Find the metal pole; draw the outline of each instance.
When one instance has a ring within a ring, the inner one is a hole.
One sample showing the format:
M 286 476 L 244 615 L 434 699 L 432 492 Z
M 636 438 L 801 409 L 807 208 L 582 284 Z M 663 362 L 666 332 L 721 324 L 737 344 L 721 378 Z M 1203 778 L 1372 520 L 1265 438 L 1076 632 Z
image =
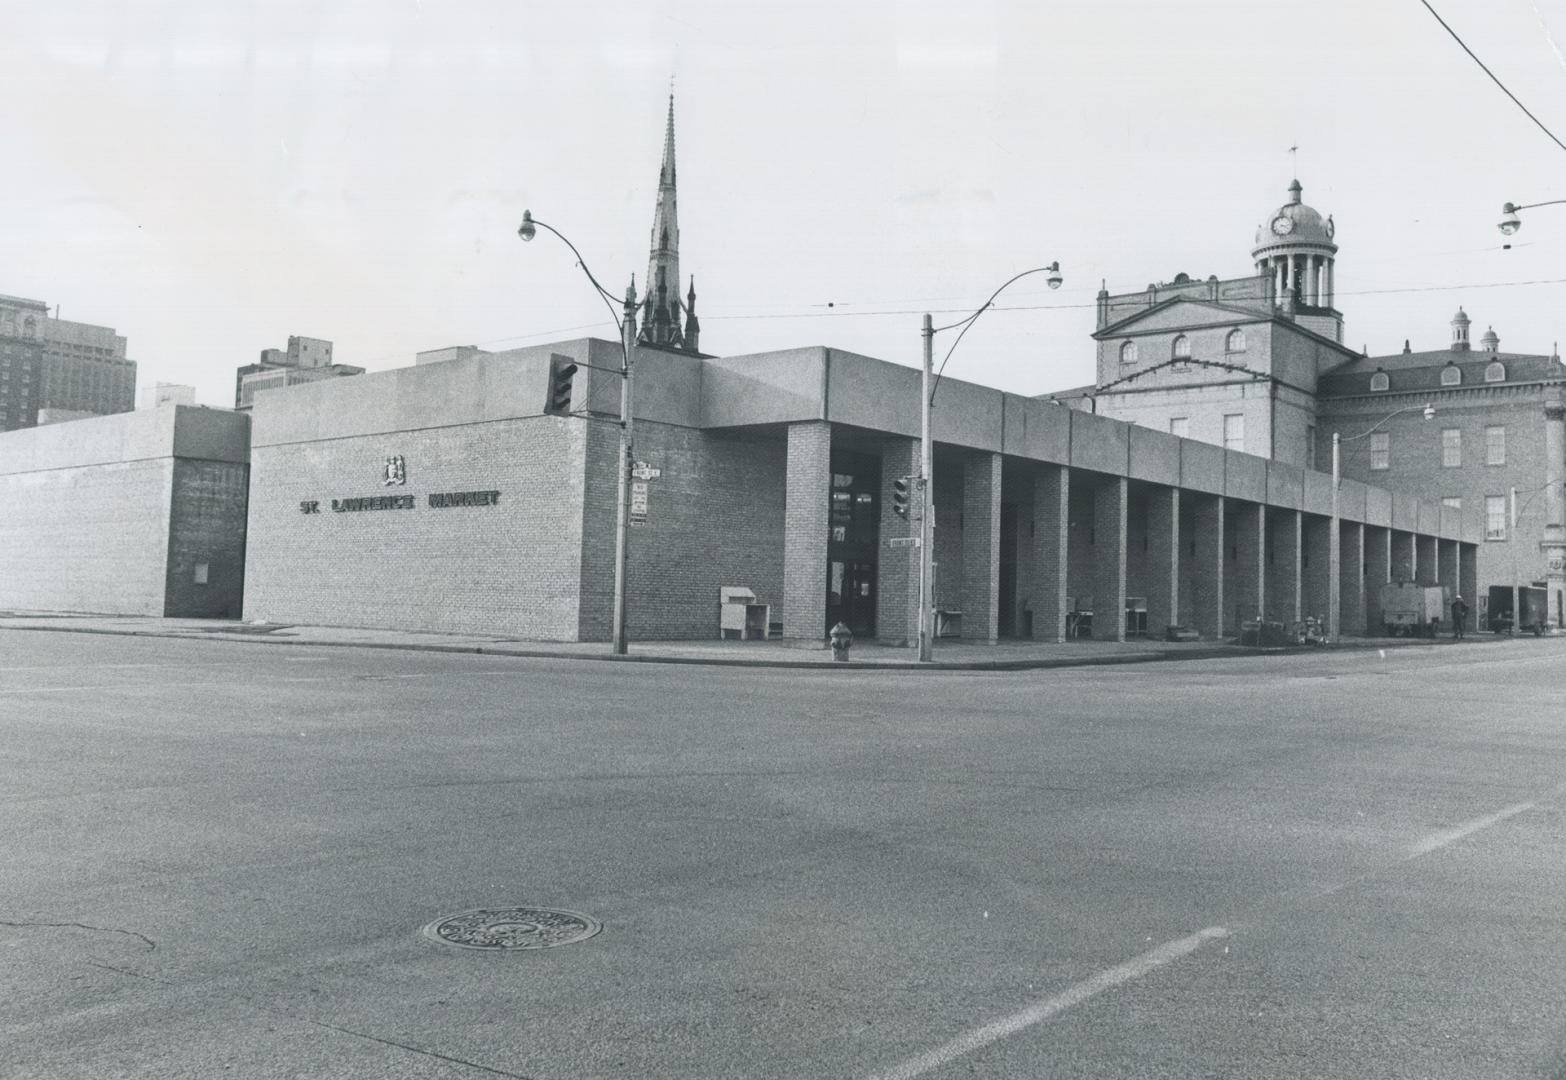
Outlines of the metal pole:
M 928 663 L 933 657 L 934 617 L 933 592 L 933 456 L 931 432 L 931 389 L 933 358 L 933 332 L 931 315 L 925 313 L 922 326 L 921 431 L 920 499 L 921 504 L 919 596 L 919 661 Z
M 1334 643 L 1339 641 L 1341 634 L 1341 556 L 1340 495 L 1339 489 L 1341 480 L 1340 434 L 1334 430 L 1332 441 L 1332 468 L 1331 519 L 1329 539 L 1329 585 L 1328 640 Z
M 627 572 L 629 476 L 633 448 L 632 433 L 632 356 L 635 344 L 636 297 L 634 283 L 627 288 L 622 321 L 622 352 L 621 415 L 617 471 L 616 524 L 612 644 L 612 653 L 623 656 L 629 651 L 626 624 L 626 584 Z
M 1511 632 L 1515 635 L 1520 628 L 1520 602 L 1517 557 L 1517 488 L 1513 485 L 1510 489 L 1510 530 L 1507 537 L 1508 545 L 1511 551 L 1512 585 L 1512 607 Z

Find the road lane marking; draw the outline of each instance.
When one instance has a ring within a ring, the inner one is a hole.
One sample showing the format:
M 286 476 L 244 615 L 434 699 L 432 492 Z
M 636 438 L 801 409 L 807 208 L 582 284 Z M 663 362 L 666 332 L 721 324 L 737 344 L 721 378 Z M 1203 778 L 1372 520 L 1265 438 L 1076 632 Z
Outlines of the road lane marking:
M 1452 828 L 1433 833 L 1411 845 L 1408 850 L 1408 858 L 1415 858 L 1447 846 L 1475 833 L 1532 809 L 1537 805 L 1533 802 L 1513 804 L 1492 814 L 1466 822 Z
M 1162 945 L 1073 985 L 1058 994 L 1040 1000 L 1011 1015 L 970 1030 L 943 1044 L 885 1071 L 873 1074 L 868 1080 L 913 1080 L 977 1050 L 1048 1020 L 1101 993 L 1142 977 L 1155 970 L 1193 953 L 1211 941 L 1228 937 L 1226 928 L 1212 927 Z

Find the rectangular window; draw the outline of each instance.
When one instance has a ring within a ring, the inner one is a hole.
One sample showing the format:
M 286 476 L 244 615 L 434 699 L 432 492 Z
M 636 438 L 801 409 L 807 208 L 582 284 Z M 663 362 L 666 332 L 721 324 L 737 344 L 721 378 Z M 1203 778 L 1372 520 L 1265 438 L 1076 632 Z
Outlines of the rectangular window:
M 1442 429 L 1442 466 L 1448 468 L 1461 467 L 1461 429 L 1453 428 Z
M 1307 424 L 1306 431 L 1306 444 L 1305 448 L 1306 460 L 1306 468 L 1315 470 L 1317 457 L 1316 452 L 1316 426 Z
M 1486 426 L 1486 465 L 1504 465 L 1506 461 L 1506 429 L 1503 425 Z
M 1369 436 L 1370 442 L 1370 469 L 1375 470 L 1385 470 L 1389 468 L 1390 448 L 1390 434 L 1385 432 L 1373 433 Z
M 1495 541 L 1504 541 L 1507 537 L 1507 501 L 1506 496 L 1485 496 L 1486 516 L 1486 540 Z
M 1223 445 L 1226 450 L 1244 451 L 1244 414 L 1226 414 L 1223 418 Z
M 1174 417 L 1169 419 L 1169 433 L 1180 438 L 1185 438 L 1189 437 L 1189 419 L 1186 417 Z
M 1460 497 L 1453 497 L 1450 496 L 1441 498 L 1441 506 L 1447 507 L 1460 511 L 1462 507 L 1462 501 Z

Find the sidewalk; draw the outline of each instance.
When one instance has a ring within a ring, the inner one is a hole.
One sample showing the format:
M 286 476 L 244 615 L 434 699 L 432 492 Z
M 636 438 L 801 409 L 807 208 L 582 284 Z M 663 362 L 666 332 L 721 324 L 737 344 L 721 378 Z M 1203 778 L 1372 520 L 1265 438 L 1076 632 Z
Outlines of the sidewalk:
M 73 613 L 0 611 L 0 629 L 212 640 L 242 643 L 366 648 L 617 662 L 639 662 L 843 670 L 1016 670 L 1269 655 L 1322 651 L 1321 647 L 1243 647 L 1222 641 L 1172 642 L 1139 639 L 1122 643 L 1092 640 L 1061 643 L 1006 641 L 991 646 L 946 638 L 935 642 L 933 663 L 919 664 L 915 648 L 882 646 L 872 642 L 855 643 L 849 663 L 835 663 L 828 648 L 783 641 L 631 641 L 628 656 L 613 656 L 605 642 L 538 642 L 505 637 L 373 629 Z M 1450 644 L 1450 640 L 1354 638 L 1324 648 L 1331 649 L 1426 647 Z M 1464 641 L 1505 640 L 1484 635 Z

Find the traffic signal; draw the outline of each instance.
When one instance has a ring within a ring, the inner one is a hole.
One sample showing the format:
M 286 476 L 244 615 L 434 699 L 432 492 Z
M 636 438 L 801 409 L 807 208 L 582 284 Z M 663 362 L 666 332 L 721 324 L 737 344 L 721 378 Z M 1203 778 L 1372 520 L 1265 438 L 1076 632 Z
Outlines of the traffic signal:
M 893 480 L 892 493 L 893 510 L 897 515 L 906 519 L 909 515 L 910 482 L 908 477 L 901 477 Z
M 571 413 L 573 379 L 578 367 L 569 357 L 554 355 L 551 360 L 548 391 L 545 406 L 545 413 L 560 415 L 567 415 Z

